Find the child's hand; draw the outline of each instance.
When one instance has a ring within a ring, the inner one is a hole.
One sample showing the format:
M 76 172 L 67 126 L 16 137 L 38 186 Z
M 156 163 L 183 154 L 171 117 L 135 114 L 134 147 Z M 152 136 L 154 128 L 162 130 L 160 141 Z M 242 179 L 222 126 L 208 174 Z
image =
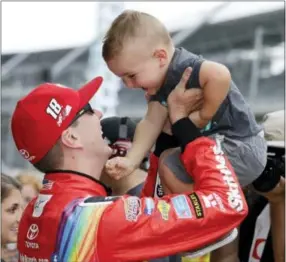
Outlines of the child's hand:
M 118 180 L 132 173 L 135 169 L 135 167 L 127 157 L 116 157 L 107 161 L 106 165 L 105 166 L 105 172 L 111 177 L 116 180 Z

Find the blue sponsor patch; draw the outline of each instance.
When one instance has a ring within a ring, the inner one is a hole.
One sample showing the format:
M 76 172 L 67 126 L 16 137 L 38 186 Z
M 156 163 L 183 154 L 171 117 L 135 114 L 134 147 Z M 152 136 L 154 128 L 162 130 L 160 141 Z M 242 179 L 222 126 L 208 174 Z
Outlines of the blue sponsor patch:
M 146 197 L 145 202 L 144 214 L 149 215 L 151 215 L 152 214 L 155 207 L 154 202 L 152 198 L 147 198 Z
M 192 218 L 192 214 L 189 206 L 185 195 L 181 195 L 171 198 L 171 201 L 175 210 L 176 214 L 178 218 Z

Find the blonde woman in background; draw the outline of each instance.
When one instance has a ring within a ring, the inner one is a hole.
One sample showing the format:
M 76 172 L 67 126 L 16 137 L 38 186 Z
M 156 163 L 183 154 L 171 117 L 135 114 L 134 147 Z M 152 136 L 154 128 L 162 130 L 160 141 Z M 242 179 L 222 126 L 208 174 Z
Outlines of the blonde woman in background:
M 25 208 L 27 204 L 38 195 L 40 190 L 42 186 L 41 180 L 42 176 L 43 175 L 39 172 L 31 170 L 22 170 L 16 177 L 16 179 L 20 182 L 22 186 L 22 190 L 21 191 L 24 203 Z
M 17 249 L 13 249 L 7 248 L 7 245 L 12 244 L 17 242 L 17 239 L 19 223 L 22 214 L 23 208 L 23 202 L 21 194 L 21 185 L 13 178 L 7 175 L 1 174 L 1 228 L 2 226 L 1 235 L 1 262 L 11 262 L 17 261 L 17 253 L 18 253 Z

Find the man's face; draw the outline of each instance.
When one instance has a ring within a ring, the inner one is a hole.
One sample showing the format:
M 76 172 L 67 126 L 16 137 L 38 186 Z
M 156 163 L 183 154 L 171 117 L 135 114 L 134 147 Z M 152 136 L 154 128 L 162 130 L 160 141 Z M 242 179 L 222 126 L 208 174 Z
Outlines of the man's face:
M 92 153 L 93 155 L 101 157 L 102 156 L 107 156 L 111 155 L 112 150 L 110 148 L 107 144 L 102 137 L 102 130 L 100 122 L 102 115 L 100 111 L 93 109 L 93 113 L 88 111 L 78 118 L 77 124 L 74 128 L 80 139 L 81 146 L 88 152 Z
M 122 79 L 125 85 L 129 88 L 138 88 L 142 89 L 149 95 L 154 95 L 162 85 L 164 80 L 164 71 L 160 59 L 155 56 L 154 55 L 152 50 L 148 50 L 146 47 L 140 48 L 140 43 L 138 48 L 130 48 L 126 47 L 122 53 L 111 60 L 107 62 L 109 69 L 116 75 Z

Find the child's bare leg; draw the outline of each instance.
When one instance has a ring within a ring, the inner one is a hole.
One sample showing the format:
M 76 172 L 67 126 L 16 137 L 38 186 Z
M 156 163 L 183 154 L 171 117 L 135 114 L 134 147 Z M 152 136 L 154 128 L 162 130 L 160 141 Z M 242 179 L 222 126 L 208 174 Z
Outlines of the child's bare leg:
M 180 161 L 178 158 L 178 160 L 174 158 L 174 154 L 178 154 L 178 148 L 174 148 L 166 150 L 161 154 L 159 164 L 159 169 L 158 169 L 161 182 L 165 194 L 175 193 L 178 194 L 186 192 L 192 192 L 193 190 L 193 185 L 191 182 L 191 178 L 188 183 L 180 181 L 174 173 L 175 172 L 177 173 L 175 174 L 186 172 L 183 170 L 178 169 L 180 168 L 175 161 Z

